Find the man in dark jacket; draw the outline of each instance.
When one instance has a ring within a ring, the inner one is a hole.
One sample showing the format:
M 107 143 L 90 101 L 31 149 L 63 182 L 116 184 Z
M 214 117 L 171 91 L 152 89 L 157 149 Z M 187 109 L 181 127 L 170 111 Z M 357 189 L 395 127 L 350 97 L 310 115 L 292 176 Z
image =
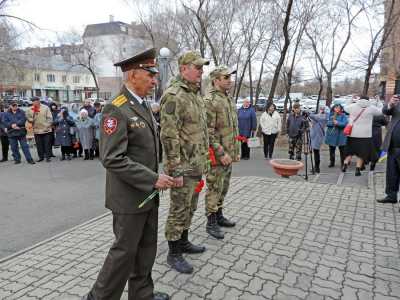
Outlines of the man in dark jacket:
M 26 136 L 27 132 L 25 128 L 26 119 L 25 112 L 18 108 L 17 102 L 12 102 L 9 111 L 5 113 L 4 118 L 4 122 L 6 127 L 7 133 L 11 147 L 13 158 L 14 156 L 14 164 L 21 164 L 21 156 L 19 150 L 18 141 L 21 146 L 23 152 L 26 159 L 29 164 L 36 164 L 33 160 L 27 143 Z
M 397 198 L 397 194 L 399 190 L 400 178 L 400 108 L 400 104 L 399 106 L 400 98 L 398 95 L 394 95 L 389 102 L 390 103 L 385 104 L 382 110 L 383 114 L 391 116 L 391 118 L 382 148 L 382 149 L 388 153 L 387 157 L 386 174 L 386 191 L 385 189 L 386 196 L 382 199 L 378 199 L 377 202 L 382 203 L 396 203 L 398 199 Z
M 300 161 L 301 160 L 301 156 L 303 140 L 303 132 L 305 119 L 301 114 L 300 104 L 296 102 L 293 106 L 293 112 L 289 116 L 287 120 L 287 132 L 289 139 L 289 158 L 294 160 L 294 154 L 296 151 L 296 159 Z
M 5 114 L 4 110 L 4 106 L 1 102 L 0 107 L 0 139 L 2 147 L 2 158 L 0 161 L 0 162 L 4 162 L 8 161 L 9 142 L 8 137 L 6 131 L 6 127 L 3 120 L 4 114 Z
M 157 70 L 155 66 L 156 49 L 152 49 L 114 65 L 120 66 L 126 78 L 124 86 L 121 92 L 112 102 L 104 107 L 100 129 L 100 158 L 103 165 L 106 169 L 106 207 L 112 211 L 115 240 L 106 258 L 103 266 L 91 291 L 84 299 L 92 300 L 119 300 L 128 281 L 128 300 L 168 300 L 169 296 L 163 293 L 155 293 L 151 273 L 155 259 L 157 247 L 158 210 L 159 200 L 158 196 L 143 206 L 139 207 L 146 198 L 158 189 L 164 189 L 174 186 L 174 181 L 172 177 L 162 174 L 158 174 L 158 137 L 157 128 L 148 105 L 143 99 L 155 85 Z

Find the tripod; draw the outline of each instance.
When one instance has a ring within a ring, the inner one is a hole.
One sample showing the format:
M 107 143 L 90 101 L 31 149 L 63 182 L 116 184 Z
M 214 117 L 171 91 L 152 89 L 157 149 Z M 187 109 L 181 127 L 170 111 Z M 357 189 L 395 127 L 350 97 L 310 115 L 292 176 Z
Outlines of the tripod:
M 313 151 L 311 146 L 310 129 L 310 121 L 309 117 L 305 117 L 307 118 L 303 121 L 303 129 L 304 127 L 303 136 L 303 149 L 305 168 L 305 175 L 303 175 L 305 180 L 308 180 L 308 159 L 310 159 L 311 167 L 311 172 L 314 176 L 315 173 L 313 155 Z

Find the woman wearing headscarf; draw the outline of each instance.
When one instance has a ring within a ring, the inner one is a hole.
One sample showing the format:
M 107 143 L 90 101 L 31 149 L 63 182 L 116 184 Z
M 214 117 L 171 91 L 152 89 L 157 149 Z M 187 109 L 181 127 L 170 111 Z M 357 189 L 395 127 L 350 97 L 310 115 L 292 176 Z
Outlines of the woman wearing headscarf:
M 257 128 L 257 124 L 256 113 L 254 109 L 250 104 L 250 99 L 244 99 L 242 107 L 238 111 L 238 119 L 239 135 L 243 137 L 248 138 L 252 137 Z M 250 149 L 248 146 L 247 141 L 241 141 L 241 158 L 244 160 L 248 160 L 250 157 Z
M 77 140 L 81 145 L 84 152 L 84 161 L 89 159 L 94 160 L 94 149 L 93 149 L 95 134 L 95 124 L 92 118 L 88 118 L 88 113 L 86 109 L 81 109 L 78 118 L 76 122 L 77 132 Z
M 313 151 L 315 166 L 315 172 L 320 174 L 320 150 L 321 146 L 324 141 L 325 133 L 325 128 L 328 120 L 325 112 L 326 108 L 325 106 L 320 106 L 319 113 L 317 114 L 310 114 L 309 117 L 311 121 L 310 135 L 311 143 L 311 147 Z
M 76 125 L 73 120 L 69 115 L 67 108 L 62 108 L 56 119 L 54 123 L 56 127 L 55 132 L 56 137 L 55 138 L 55 144 L 61 146 L 61 160 L 71 160 L 73 137 L 71 133 L 71 128 Z

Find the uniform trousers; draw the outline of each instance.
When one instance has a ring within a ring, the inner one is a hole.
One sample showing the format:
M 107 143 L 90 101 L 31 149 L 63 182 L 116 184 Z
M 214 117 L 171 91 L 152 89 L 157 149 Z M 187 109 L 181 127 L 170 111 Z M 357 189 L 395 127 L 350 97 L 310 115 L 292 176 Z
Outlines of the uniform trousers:
M 184 230 L 189 230 L 192 220 L 194 214 L 197 208 L 198 203 L 199 193 L 195 192 L 196 187 L 201 179 L 201 176 L 184 176 L 183 181 L 183 186 L 178 188 L 172 188 L 170 191 L 170 201 L 169 214 L 166 222 L 165 231 L 165 236 L 168 241 L 176 241 L 180 239 L 182 234 Z
M 50 158 L 52 150 L 50 149 L 52 148 L 51 143 L 51 137 L 52 133 L 50 132 L 51 133 L 38 134 L 34 134 L 37 151 L 39 159 Z
M 390 148 L 388 152 L 387 158 L 386 171 L 386 187 L 385 191 L 387 195 L 388 196 L 393 199 L 397 200 L 397 194 L 399 190 L 400 178 L 400 148 Z
M 115 240 L 108 253 L 103 266 L 93 287 L 91 293 L 92 297 L 97 300 L 119 300 L 128 280 L 128 300 L 153 300 L 154 285 L 151 275 L 152 269 L 155 259 L 157 248 L 158 208 L 155 207 L 149 211 L 137 214 L 121 214 L 113 213 L 113 228 Z
M 223 208 L 224 200 L 229 188 L 232 171 L 232 165 L 227 166 L 218 166 L 212 167 L 208 173 L 206 178 L 207 184 L 207 192 L 205 197 L 205 201 L 206 211 L 207 216 L 218 211 L 219 208 Z

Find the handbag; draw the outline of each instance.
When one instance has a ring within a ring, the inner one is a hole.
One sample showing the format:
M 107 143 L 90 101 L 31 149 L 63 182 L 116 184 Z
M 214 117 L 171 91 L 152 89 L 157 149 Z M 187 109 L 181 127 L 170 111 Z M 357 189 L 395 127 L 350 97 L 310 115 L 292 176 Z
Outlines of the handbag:
M 355 123 L 365 110 L 365 108 L 361 110 L 361 111 L 351 124 L 347 124 L 344 129 L 343 132 L 345 136 L 350 136 L 352 132 L 353 124 Z
M 260 139 L 257 137 L 252 137 L 247 139 L 247 143 L 249 148 L 256 148 L 261 146 Z

